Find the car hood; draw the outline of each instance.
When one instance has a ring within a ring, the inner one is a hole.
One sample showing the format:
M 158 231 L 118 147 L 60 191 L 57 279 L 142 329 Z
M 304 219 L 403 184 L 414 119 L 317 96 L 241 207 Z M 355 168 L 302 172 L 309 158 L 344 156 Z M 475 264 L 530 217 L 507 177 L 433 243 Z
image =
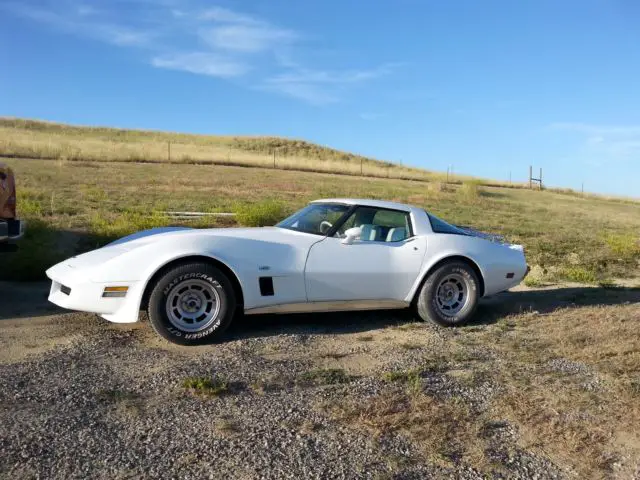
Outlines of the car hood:
M 183 227 L 161 227 L 135 233 L 117 240 L 107 245 L 105 248 L 117 247 L 124 250 L 128 250 L 154 242 L 163 241 L 187 241 L 193 238 L 220 237 L 224 237 L 248 239 L 270 242 L 287 242 L 294 241 L 301 238 L 309 238 L 310 234 L 295 231 L 276 227 L 234 228 L 222 228 L 198 229 Z M 318 239 L 323 238 L 319 236 L 312 236 Z
M 50 275 L 71 269 L 78 270 L 95 267 L 126 253 L 156 243 L 174 243 L 178 246 L 209 239 L 224 238 L 234 238 L 246 240 L 255 240 L 269 243 L 282 244 L 310 244 L 322 239 L 323 237 L 275 227 L 197 229 L 182 227 L 161 227 L 135 233 L 117 240 L 103 247 L 71 258 L 51 268 L 46 274 Z M 59 269 L 64 265 L 64 270 Z

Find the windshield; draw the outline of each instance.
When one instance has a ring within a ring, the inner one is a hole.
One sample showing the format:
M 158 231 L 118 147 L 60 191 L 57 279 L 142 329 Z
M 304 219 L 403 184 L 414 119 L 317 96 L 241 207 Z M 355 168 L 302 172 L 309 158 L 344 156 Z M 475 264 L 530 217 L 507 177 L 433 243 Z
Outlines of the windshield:
M 344 215 L 351 207 L 347 205 L 333 204 L 311 204 L 277 224 L 276 227 L 283 228 L 313 234 L 322 235 L 326 235 L 329 231 Z

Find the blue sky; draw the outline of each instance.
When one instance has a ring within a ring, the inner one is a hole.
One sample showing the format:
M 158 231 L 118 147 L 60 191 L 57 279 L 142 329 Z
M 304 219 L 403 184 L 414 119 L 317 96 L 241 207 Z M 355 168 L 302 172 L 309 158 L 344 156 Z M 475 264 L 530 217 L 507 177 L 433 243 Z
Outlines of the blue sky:
M 268 134 L 299 138 L 384 159 L 441 171 L 452 165 L 454 171 L 498 179 L 525 180 L 529 164 L 543 168 L 548 184 L 600 192 L 640 197 L 640 3 L 636 0 L 249 0 L 1 0 L 0 5 L 0 114 L 74 123 L 219 134 Z

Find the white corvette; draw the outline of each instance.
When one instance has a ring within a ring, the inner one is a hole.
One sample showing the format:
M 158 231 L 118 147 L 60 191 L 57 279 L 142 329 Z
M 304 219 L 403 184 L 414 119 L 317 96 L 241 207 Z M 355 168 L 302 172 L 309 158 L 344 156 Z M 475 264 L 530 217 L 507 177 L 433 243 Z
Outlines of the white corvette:
M 110 321 L 120 323 L 137 322 L 140 309 L 147 309 L 153 328 L 167 340 L 182 344 L 198 344 L 220 336 L 239 310 L 246 314 L 377 309 L 413 307 L 421 318 L 447 326 L 462 324 L 472 317 L 480 297 L 501 292 L 521 282 L 528 270 L 522 246 L 507 244 L 483 234 L 451 225 L 417 207 L 385 201 L 344 199 L 316 200 L 274 227 L 194 229 L 175 227 L 152 229 L 125 237 L 99 249 L 72 258 L 50 268 L 46 273 L 52 281 L 49 301 L 69 309 L 96 313 Z

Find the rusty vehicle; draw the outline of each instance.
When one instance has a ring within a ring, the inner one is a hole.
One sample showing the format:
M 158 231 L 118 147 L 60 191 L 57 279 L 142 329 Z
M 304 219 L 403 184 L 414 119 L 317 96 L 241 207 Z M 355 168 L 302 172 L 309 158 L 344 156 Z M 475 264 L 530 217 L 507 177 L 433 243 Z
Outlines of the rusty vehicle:
M 11 168 L 7 164 L 0 163 L 0 251 L 14 250 L 16 247 L 16 242 L 24 235 L 25 227 L 25 223 L 17 218 L 16 205 L 17 201 L 16 196 L 16 189 L 15 176 Z

